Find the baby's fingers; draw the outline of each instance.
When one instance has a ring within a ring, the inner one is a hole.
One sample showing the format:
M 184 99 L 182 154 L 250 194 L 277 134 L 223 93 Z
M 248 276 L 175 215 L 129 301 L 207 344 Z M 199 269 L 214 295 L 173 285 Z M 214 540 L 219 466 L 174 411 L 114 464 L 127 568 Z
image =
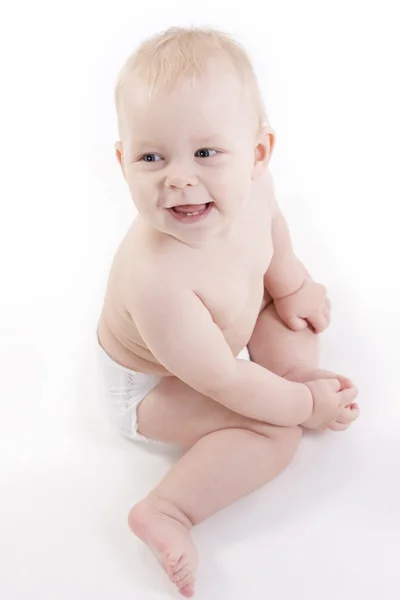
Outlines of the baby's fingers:
M 357 390 L 356 386 L 352 386 L 352 387 L 345 389 L 338 393 L 339 397 L 340 405 L 344 407 L 350 404 L 354 401 L 358 394 L 358 390 Z
M 350 426 L 351 423 L 345 423 L 337 422 L 335 421 L 328 426 L 328 430 L 329 429 L 333 431 L 342 431 L 347 430 Z
M 319 333 L 326 329 L 328 325 L 328 321 L 322 313 L 317 313 L 308 317 L 308 320 L 314 329 L 316 333 Z
M 347 389 L 354 387 L 354 383 L 348 378 L 342 375 L 338 374 L 336 376 L 337 378 L 340 382 L 341 386 L 340 390 Z
M 334 431 L 341 431 L 345 430 L 358 418 L 360 414 L 360 410 L 356 404 L 353 404 L 354 408 L 346 408 L 342 409 L 339 415 L 337 420 L 332 423 L 328 425 L 328 428 Z
M 350 423 L 354 421 L 359 417 L 360 411 L 360 410 L 357 404 L 353 404 L 353 408 L 344 408 L 340 411 L 340 415 L 337 420 L 338 421 L 342 423 Z
M 338 379 L 334 378 L 330 379 L 328 379 L 326 380 L 331 390 L 338 393 L 341 389 L 341 383 Z

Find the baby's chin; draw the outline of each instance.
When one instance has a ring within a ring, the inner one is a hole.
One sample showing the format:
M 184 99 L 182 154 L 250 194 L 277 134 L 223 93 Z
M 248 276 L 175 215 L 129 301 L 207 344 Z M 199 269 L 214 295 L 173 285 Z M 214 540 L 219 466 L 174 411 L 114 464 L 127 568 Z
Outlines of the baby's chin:
M 148 226 L 156 230 L 162 234 L 169 236 L 187 245 L 195 247 L 205 245 L 219 237 L 225 237 L 226 235 L 242 217 L 241 213 L 244 207 L 238 207 L 236 211 L 231 210 L 227 211 L 221 210 L 215 201 L 206 202 L 206 209 L 198 214 L 187 215 L 174 211 L 173 208 L 161 208 L 151 212 L 145 207 L 141 210 L 137 209 L 141 216 Z M 193 213 L 196 213 L 195 206 L 193 204 Z
M 202 245 L 214 239 L 219 236 L 226 225 L 218 212 L 212 204 L 203 212 L 199 215 L 188 216 L 174 215 L 169 214 L 163 221 L 162 228 L 163 232 L 188 245 Z

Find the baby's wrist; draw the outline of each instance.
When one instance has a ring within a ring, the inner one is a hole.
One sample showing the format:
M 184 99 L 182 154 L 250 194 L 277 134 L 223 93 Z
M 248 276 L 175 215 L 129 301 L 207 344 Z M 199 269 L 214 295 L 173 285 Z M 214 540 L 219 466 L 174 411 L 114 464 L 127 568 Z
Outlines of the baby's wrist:
M 314 401 L 313 396 L 311 391 L 307 385 L 303 383 L 298 383 L 298 400 L 300 411 L 300 420 L 299 425 L 309 420 L 313 414 L 314 408 Z
M 299 291 L 303 286 L 307 278 L 305 277 L 300 279 L 291 285 L 283 286 L 279 289 L 274 290 L 274 292 L 270 294 L 274 301 L 278 301 L 286 298 L 293 295 Z

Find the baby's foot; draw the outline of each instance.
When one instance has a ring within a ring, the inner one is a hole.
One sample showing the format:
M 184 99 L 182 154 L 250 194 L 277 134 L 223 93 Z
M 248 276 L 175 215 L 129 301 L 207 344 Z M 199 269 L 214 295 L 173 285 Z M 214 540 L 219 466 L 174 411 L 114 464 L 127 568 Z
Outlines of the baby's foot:
M 189 532 L 190 525 L 186 516 L 181 513 L 177 508 L 166 502 L 150 496 L 133 507 L 128 515 L 128 522 L 131 529 L 152 551 L 171 580 L 177 587 L 179 592 L 186 597 L 193 597 L 194 591 L 195 573 L 198 561 L 197 551 L 191 539 Z

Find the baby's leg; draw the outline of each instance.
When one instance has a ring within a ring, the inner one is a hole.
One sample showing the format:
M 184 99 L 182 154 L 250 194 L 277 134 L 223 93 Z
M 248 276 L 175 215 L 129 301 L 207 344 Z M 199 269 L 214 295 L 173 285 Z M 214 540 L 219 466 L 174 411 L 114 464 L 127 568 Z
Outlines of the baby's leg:
M 138 415 L 139 432 L 147 437 L 169 443 L 174 443 L 190 448 L 152 492 L 129 512 L 129 523 L 131 528 L 153 551 L 182 595 L 190 598 L 194 593 L 194 579 L 197 562 L 197 554 L 189 533 L 192 526 L 267 483 L 288 465 L 297 450 L 301 437 L 301 427 L 277 427 L 256 421 L 235 413 L 193 390 L 177 379 L 172 377 L 163 380 L 146 398 L 139 406 Z
M 248 347 L 252 360 L 279 375 L 293 381 L 304 382 L 326 377 L 337 377 L 333 372 L 318 369 L 319 355 L 319 337 L 310 328 L 297 332 L 290 330 L 277 314 L 273 303 L 271 303 L 260 313 Z M 345 385 L 350 385 L 350 381 L 340 375 L 341 382 Z
M 248 345 L 249 351 L 253 361 L 263 366 L 269 370 L 291 381 L 303 382 L 312 381 L 317 379 L 334 378 L 339 380 L 342 389 L 349 388 L 354 385 L 350 379 L 340 374 L 318 368 L 319 352 L 319 338 L 310 328 L 297 332 L 290 330 L 278 316 L 272 302 L 260 313 L 251 339 Z M 334 422 L 327 427 L 336 430 L 348 429 L 349 423 Z M 354 402 L 350 408 L 358 412 L 358 405 Z

